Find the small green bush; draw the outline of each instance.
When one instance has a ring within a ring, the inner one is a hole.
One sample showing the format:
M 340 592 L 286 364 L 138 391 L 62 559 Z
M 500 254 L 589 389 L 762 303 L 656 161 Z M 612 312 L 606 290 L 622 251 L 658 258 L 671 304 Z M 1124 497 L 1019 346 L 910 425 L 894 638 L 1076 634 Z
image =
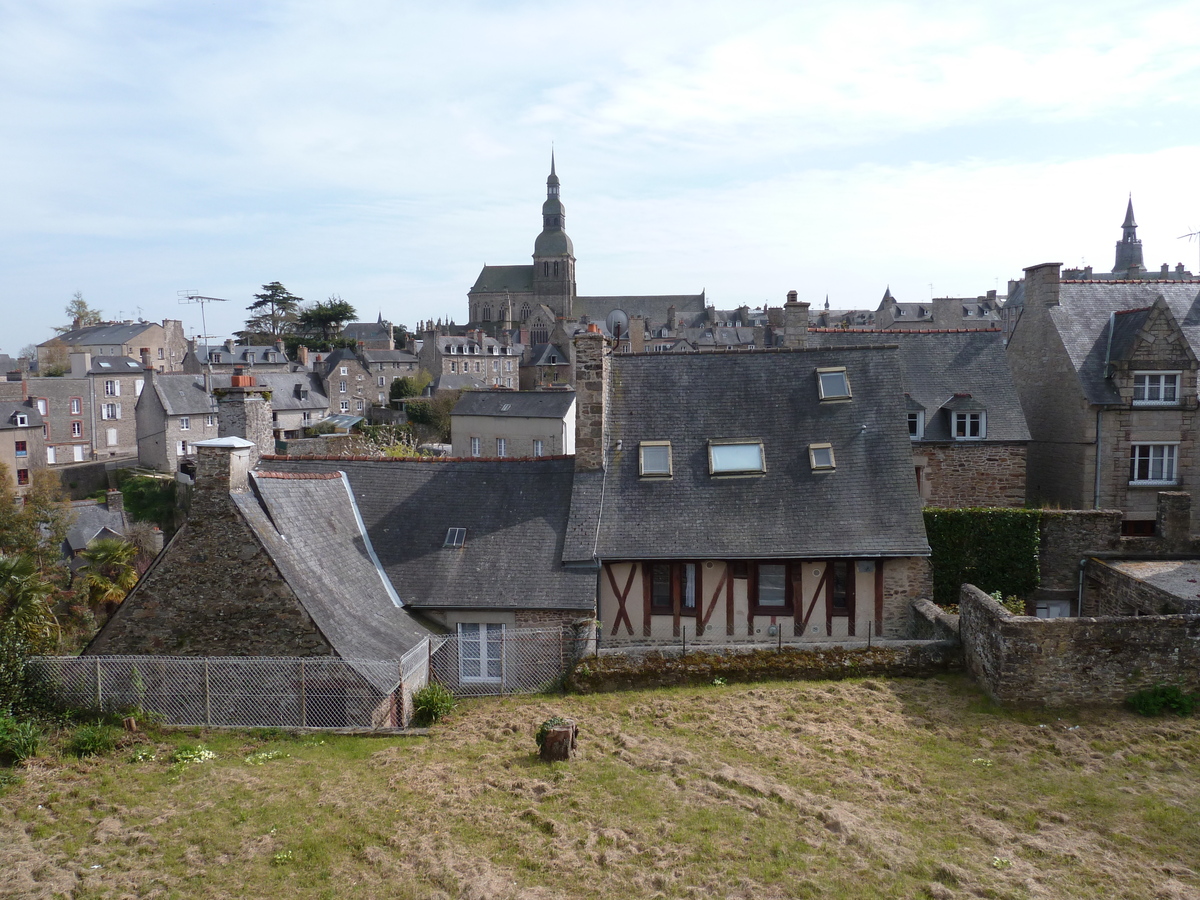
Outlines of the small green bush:
M 41 729 L 31 721 L 22 721 L 9 717 L 0 718 L 0 763 L 11 764 L 23 762 L 37 754 L 42 742 L 43 736 Z
M 443 685 L 431 682 L 413 694 L 414 723 L 423 726 L 427 726 L 451 713 L 456 706 L 456 700 L 450 691 Z
M 1127 705 L 1134 711 L 1144 716 L 1159 716 L 1171 713 L 1181 716 L 1192 715 L 1200 701 L 1200 697 L 1194 694 L 1187 694 L 1177 686 L 1160 684 L 1134 693 L 1127 700 Z
M 81 757 L 104 755 L 112 752 L 116 747 L 119 731 L 112 726 L 103 724 L 85 724 L 76 728 L 67 745 L 67 750 L 74 755 Z
M 560 716 L 556 715 L 549 718 L 542 723 L 535 734 L 535 739 L 539 752 L 543 749 L 546 738 L 549 732 L 556 727 L 567 724 L 567 720 Z

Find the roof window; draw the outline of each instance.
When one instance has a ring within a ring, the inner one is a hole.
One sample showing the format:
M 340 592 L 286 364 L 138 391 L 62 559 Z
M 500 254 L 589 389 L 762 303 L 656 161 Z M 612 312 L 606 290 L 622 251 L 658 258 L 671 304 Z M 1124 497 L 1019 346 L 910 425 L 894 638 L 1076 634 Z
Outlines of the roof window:
M 102 368 L 111 368 L 111 363 L 106 361 L 98 361 L 98 366 Z
M 463 527 L 450 527 L 447 531 L 443 547 L 445 549 L 462 549 L 465 543 L 467 529 Z
M 671 445 L 669 441 L 642 441 L 639 445 L 639 476 L 646 478 L 656 478 L 672 477 L 672 460 Z
M 845 367 L 825 367 L 816 369 L 820 399 L 824 401 L 837 400 L 850 400 L 852 395 Z
M 765 472 L 765 459 L 762 442 L 758 440 L 709 440 L 709 462 L 711 475 L 753 475 Z
M 827 443 L 810 444 L 808 449 L 811 469 L 815 472 L 822 471 L 833 471 L 836 467 L 834 452 L 831 444 Z

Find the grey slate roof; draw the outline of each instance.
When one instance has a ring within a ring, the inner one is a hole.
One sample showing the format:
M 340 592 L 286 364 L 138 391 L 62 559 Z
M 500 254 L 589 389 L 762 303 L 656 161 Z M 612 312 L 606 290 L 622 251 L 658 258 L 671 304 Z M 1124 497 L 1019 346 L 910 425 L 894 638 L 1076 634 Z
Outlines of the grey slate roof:
M 275 345 L 248 345 L 236 344 L 230 349 L 223 344 L 210 346 L 202 345 L 196 347 L 194 353 L 196 362 L 200 365 L 208 365 L 211 360 L 214 364 L 225 365 L 231 364 L 252 365 L 260 364 L 273 365 L 281 365 L 287 363 L 286 354 Z M 219 354 L 219 360 L 212 360 L 212 354 Z M 276 358 L 272 361 L 269 354 L 274 354 Z
M 417 357 L 410 352 L 405 350 L 363 349 L 360 354 L 363 360 L 368 364 L 381 363 L 391 363 L 396 362 L 417 364 Z
M 554 391 L 548 392 L 526 391 L 468 391 L 463 393 L 452 412 L 452 416 L 485 416 L 562 419 L 572 410 L 575 399 L 574 391 Z
M 68 345 L 82 345 L 80 346 L 107 344 L 118 345 L 132 341 L 148 329 L 159 323 L 152 322 L 141 322 L 137 323 L 107 323 L 83 327 L 59 335 L 38 345 L 45 346 L 58 342 Z
M 462 374 L 441 374 L 432 381 L 430 387 L 433 392 L 456 390 L 483 390 L 487 387 L 484 382 L 472 375 Z
M 551 343 L 532 345 L 530 352 L 530 359 L 526 365 L 537 366 L 570 364 L 570 356 L 560 348 Z
M 255 372 L 257 386 L 268 388 L 271 392 L 271 405 L 274 410 L 327 410 L 330 404 L 319 376 L 313 373 L 302 370 L 290 373 L 271 373 Z M 228 387 L 230 380 L 228 376 L 216 376 L 214 382 Z M 297 394 L 297 387 L 309 391 L 307 399 L 301 399 Z
M 168 416 L 214 414 L 218 411 L 215 399 L 204 391 L 203 377 L 189 374 L 154 374 L 153 379 L 153 387 Z
M 952 439 L 950 417 L 934 414 L 958 393 L 970 393 L 978 408 L 986 410 L 986 441 L 1028 441 L 1030 437 L 1005 352 L 1005 335 L 997 330 L 924 332 L 904 331 L 847 332 L 834 328 L 829 331 L 809 331 L 809 345 L 828 347 L 871 344 L 896 344 L 899 354 L 901 387 L 926 413 L 924 441 L 948 441 Z
M 1104 377 L 1104 365 L 1108 348 L 1108 326 L 1110 313 L 1149 307 L 1162 295 L 1194 352 L 1200 350 L 1200 281 L 1184 282 L 1160 281 L 1061 281 L 1058 307 L 1050 307 L 1048 312 L 1061 338 L 1089 401 L 1096 404 L 1120 403 L 1119 393 Z
M 281 472 L 346 472 L 377 555 L 403 602 L 413 608 L 550 609 L 593 610 L 595 601 L 595 574 L 564 569 L 561 562 L 571 494 L 573 459 L 454 461 L 268 459 L 262 465 Z M 466 542 L 461 550 L 442 549 L 450 527 L 467 528 Z
M 484 266 L 471 290 L 473 292 L 495 292 L 528 293 L 533 291 L 534 268 L 532 264 L 525 265 Z
M 0 430 L 40 427 L 43 423 L 43 418 L 31 401 L 0 401 Z M 19 426 L 15 424 L 15 418 L 18 414 L 26 416 L 29 423 L 25 426 Z
M 71 552 L 76 553 L 85 549 L 90 542 L 98 537 L 113 536 L 124 536 L 127 526 L 127 519 L 124 510 L 111 510 L 106 504 L 95 501 L 76 501 L 71 504 L 74 520 L 67 534 L 66 542 Z M 102 533 L 107 529 L 112 535 Z
M 702 292 L 695 295 L 592 296 L 576 298 L 574 311 L 577 316 L 587 316 L 594 322 L 605 322 L 608 315 L 612 310 L 621 309 L 631 317 L 640 315 L 657 325 L 666 323 L 669 307 L 674 306 L 680 323 L 685 326 L 700 324 L 698 320 L 706 314 L 705 296 Z
M 352 660 L 395 660 L 433 632 L 402 607 L 375 557 L 372 546 L 362 527 L 347 480 L 335 470 L 322 476 L 279 475 L 261 471 L 252 474 L 253 492 L 239 492 L 229 495 L 315 623 L 340 657 Z M 391 690 L 395 683 L 378 683 L 370 668 L 359 671 L 383 691 Z
M 340 336 L 358 341 L 387 341 L 391 336 L 390 329 L 382 322 L 354 322 L 344 325 Z
M 143 368 L 140 362 L 128 357 L 100 356 L 92 356 L 89 372 L 93 374 L 108 375 L 119 375 L 124 376 L 142 374 Z
M 897 350 L 871 347 L 798 351 L 716 352 L 682 356 L 634 355 L 612 357 L 612 395 L 607 434 L 608 474 L 582 473 L 576 477 L 565 562 L 584 563 L 594 559 L 725 559 L 907 556 L 929 554 L 906 426 Z M 709 439 L 762 440 L 766 463 L 765 475 L 716 479 L 709 474 Z M 642 479 L 638 473 L 638 443 L 644 440 L 670 440 L 674 475 L 669 479 Z M 853 402 L 820 403 L 815 370 L 822 366 L 846 366 Z M 831 443 L 838 467 L 831 473 L 813 473 L 807 448 L 814 443 Z

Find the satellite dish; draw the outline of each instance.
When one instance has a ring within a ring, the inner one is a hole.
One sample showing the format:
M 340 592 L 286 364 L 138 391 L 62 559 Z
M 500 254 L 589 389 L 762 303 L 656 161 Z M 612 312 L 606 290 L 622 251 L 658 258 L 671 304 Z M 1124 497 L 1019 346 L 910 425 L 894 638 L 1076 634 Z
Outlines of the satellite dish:
M 609 313 L 606 322 L 606 326 L 609 333 L 613 338 L 619 340 L 628 336 L 629 328 L 629 317 L 622 309 L 615 309 Z

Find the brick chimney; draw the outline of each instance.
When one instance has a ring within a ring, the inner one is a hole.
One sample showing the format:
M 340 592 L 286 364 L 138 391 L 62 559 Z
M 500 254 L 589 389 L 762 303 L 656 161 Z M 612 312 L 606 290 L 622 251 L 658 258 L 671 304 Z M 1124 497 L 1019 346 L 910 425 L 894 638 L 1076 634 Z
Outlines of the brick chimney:
M 788 292 L 786 302 L 783 308 L 783 347 L 802 349 L 806 346 L 809 321 L 809 303 L 799 301 L 797 291 L 793 290 Z
M 273 414 L 269 389 L 257 386 L 254 375 L 245 375 L 243 367 L 235 367 L 231 387 L 213 390 L 218 402 L 218 439 L 236 437 L 250 442 L 253 446 L 251 466 L 255 465 L 262 454 L 274 454 Z
M 575 352 L 574 383 L 576 394 L 576 440 L 575 467 L 577 471 L 603 470 L 605 458 L 604 446 L 607 396 L 609 385 L 609 349 L 597 325 L 591 324 L 587 331 L 577 334 L 574 339 Z
M 307 368 L 309 364 L 309 349 L 304 345 L 299 345 L 297 348 L 297 360 L 303 367 Z

